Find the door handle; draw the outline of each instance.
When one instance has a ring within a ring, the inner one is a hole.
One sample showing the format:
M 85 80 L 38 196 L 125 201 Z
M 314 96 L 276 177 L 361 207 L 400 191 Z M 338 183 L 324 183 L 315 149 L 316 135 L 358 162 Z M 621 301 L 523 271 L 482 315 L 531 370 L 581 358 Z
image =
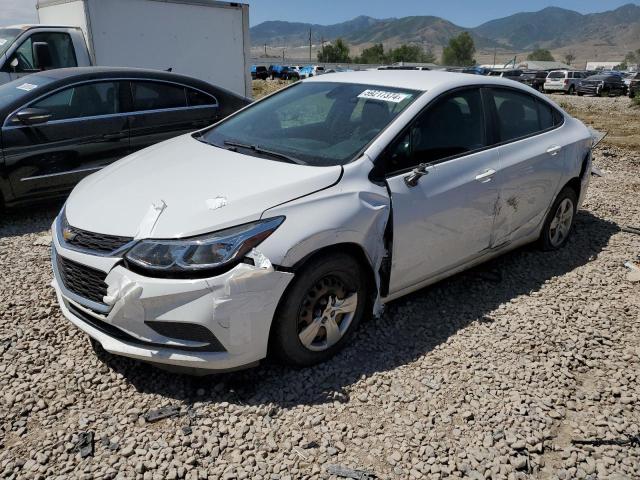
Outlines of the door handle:
M 553 146 L 547 149 L 547 153 L 551 155 L 551 156 L 555 156 L 561 151 L 562 147 L 560 146 Z
M 105 134 L 101 137 L 105 140 L 110 141 L 120 140 L 126 138 L 129 134 L 124 132 L 120 132 L 118 133 L 109 134 Z
M 491 181 L 492 177 L 496 172 L 497 171 L 493 169 L 489 169 L 482 173 L 477 175 L 474 180 L 484 183 Z

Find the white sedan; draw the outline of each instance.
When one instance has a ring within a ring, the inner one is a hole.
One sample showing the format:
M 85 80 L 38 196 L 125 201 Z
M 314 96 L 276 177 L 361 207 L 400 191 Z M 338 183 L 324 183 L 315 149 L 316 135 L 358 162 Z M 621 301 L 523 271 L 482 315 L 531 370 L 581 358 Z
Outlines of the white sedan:
M 525 244 L 538 241 L 543 250 L 558 249 L 567 243 L 576 212 L 586 192 L 591 168 L 592 139 L 586 127 L 539 93 L 507 79 L 431 71 L 377 71 L 338 73 L 302 81 L 249 106 L 208 129 L 174 139 L 136 153 L 85 179 L 75 188 L 53 226 L 53 282 L 63 314 L 109 352 L 177 369 L 211 372 L 250 366 L 273 354 L 293 365 L 308 366 L 327 360 L 347 344 L 364 316 L 379 314 L 386 303 Z

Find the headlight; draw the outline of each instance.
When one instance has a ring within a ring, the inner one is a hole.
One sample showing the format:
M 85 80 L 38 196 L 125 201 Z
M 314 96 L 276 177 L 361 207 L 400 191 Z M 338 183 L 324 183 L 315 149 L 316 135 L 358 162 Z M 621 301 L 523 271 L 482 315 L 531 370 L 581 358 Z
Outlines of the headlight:
M 126 255 L 126 259 L 136 265 L 156 272 L 190 272 L 220 268 L 241 259 L 249 252 L 272 234 L 283 222 L 286 217 L 277 217 L 270 219 L 251 223 L 202 236 L 181 240 L 144 240 L 134 246 Z

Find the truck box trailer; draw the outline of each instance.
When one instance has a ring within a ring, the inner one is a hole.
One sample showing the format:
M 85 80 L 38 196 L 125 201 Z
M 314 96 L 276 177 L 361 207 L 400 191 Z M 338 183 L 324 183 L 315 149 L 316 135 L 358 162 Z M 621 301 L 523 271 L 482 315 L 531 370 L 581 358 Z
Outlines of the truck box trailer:
M 39 34 L 41 39 L 46 32 L 69 33 L 75 52 L 75 64 L 82 66 L 90 65 L 135 67 L 167 70 L 195 77 L 247 97 L 251 96 L 249 21 L 249 8 L 247 4 L 208 0 L 38 0 L 37 8 L 40 25 L 24 26 L 7 30 L 6 43 L 0 50 L 1 71 L 5 72 L 4 82 L 22 74 L 15 69 L 18 62 L 15 56 L 31 35 Z M 82 31 L 86 45 L 78 45 L 77 29 Z M 33 70 L 38 70 L 38 66 L 33 64 Z

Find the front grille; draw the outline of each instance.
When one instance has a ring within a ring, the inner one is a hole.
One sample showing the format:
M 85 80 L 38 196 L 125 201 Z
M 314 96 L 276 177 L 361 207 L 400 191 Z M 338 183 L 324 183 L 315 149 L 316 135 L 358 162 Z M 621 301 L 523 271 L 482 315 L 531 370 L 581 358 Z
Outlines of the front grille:
M 71 226 L 68 223 L 65 216 L 63 220 L 63 235 L 65 243 L 74 247 L 90 251 L 108 254 L 113 252 L 121 248 L 133 240 L 131 237 L 127 237 L 103 234 L 85 231 Z
M 103 304 L 103 297 L 107 295 L 106 273 L 80 264 L 65 258 L 57 254 L 57 265 L 60 278 L 66 289 L 79 296 L 97 303 Z

